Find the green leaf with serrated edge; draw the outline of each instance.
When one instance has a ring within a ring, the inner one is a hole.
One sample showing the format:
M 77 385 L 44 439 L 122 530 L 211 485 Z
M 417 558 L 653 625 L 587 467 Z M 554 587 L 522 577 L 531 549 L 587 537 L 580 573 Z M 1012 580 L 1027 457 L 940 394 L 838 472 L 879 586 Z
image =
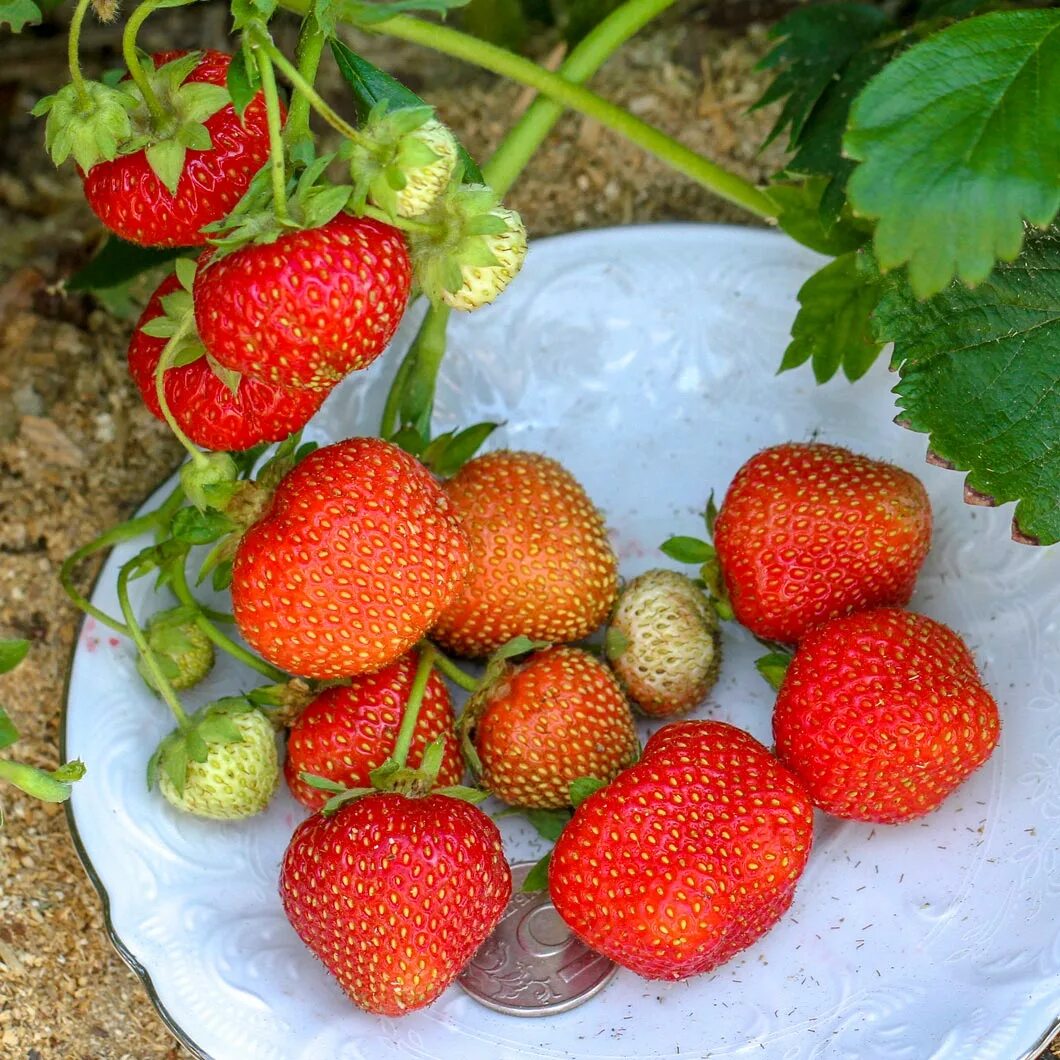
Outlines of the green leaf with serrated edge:
M 890 24 L 887 15 L 877 7 L 855 3 L 832 3 L 798 8 L 773 26 L 770 35 L 778 41 L 759 65 L 760 69 L 780 69 L 755 108 L 785 99 L 783 108 L 766 141 L 770 142 L 787 128 L 790 148 L 797 144 L 804 127 L 821 98 L 840 78 L 845 66 L 861 48 L 879 35 Z
M 520 889 L 524 893 L 533 893 L 546 890 L 548 886 L 548 874 L 552 851 L 549 851 L 536 863 L 526 876 Z
M 835 259 L 810 277 L 798 293 L 800 308 L 791 329 L 792 340 L 785 352 L 779 370 L 785 371 L 811 360 L 815 379 L 820 384 L 832 378 L 841 366 L 849 379 L 855 380 L 864 375 L 883 347 L 873 336 L 870 319 L 881 293 L 879 284 L 861 275 L 857 267 L 856 253 L 847 253 Z
M 660 545 L 660 550 L 666 555 L 677 562 L 696 565 L 705 563 L 714 556 L 714 548 L 708 542 L 688 536 L 677 535 L 668 539 Z
M 1001 265 L 973 292 L 958 284 L 921 303 L 902 274 L 891 274 L 873 319 L 878 341 L 896 343 L 892 363 L 901 378 L 895 389 L 904 425 L 930 435 L 930 449 L 967 473 L 967 485 L 999 504 L 1016 501 L 1015 521 L 1024 535 L 1050 545 L 1060 538 L 1060 383 L 1060 231 L 1031 236 L 1017 261 Z
M 597 791 L 606 786 L 606 782 L 594 777 L 581 777 L 572 781 L 569 787 L 569 795 L 572 806 L 576 809 L 590 796 Z
M 38 5 L 30 0 L 0 0 L 0 26 L 8 23 L 14 33 L 20 33 L 26 25 L 37 25 L 42 19 L 42 13 Z
M 976 17 L 947 28 L 906 51 L 871 81 L 853 105 L 843 149 L 859 163 L 847 190 L 857 212 L 878 220 L 874 238 L 875 255 L 884 271 L 907 263 L 911 287 L 921 299 L 940 291 L 956 276 L 971 285 L 985 281 L 996 260 L 1011 261 L 1020 252 L 1026 223 L 1045 227 L 1060 209 L 1060 10 L 1002 12 Z
M 195 248 L 155 248 L 141 247 L 124 241 L 112 234 L 93 259 L 69 279 L 66 285 L 68 289 L 92 291 L 115 287 L 147 271 L 168 263 L 182 255 L 195 252 Z
M 835 256 L 855 250 L 868 241 L 870 234 L 868 230 L 857 227 L 849 220 L 841 218 L 827 224 L 822 216 L 821 201 L 830 181 L 823 177 L 811 177 L 798 183 L 784 183 L 771 185 L 765 192 L 778 208 L 777 222 L 780 228 L 798 242 L 820 253 Z
M 191 545 L 200 545 L 212 542 L 235 529 L 235 524 L 221 512 L 212 510 L 202 511 L 193 507 L 180 508 L 174 516 L 171 525 L 171 535 L 174 540 Z
M 242 118 L 246 109 L 254 98 L 258 90 L 258 72 L 256 68 L 248 66 L 246 49 L 241 47 L 235 51 L 226 75 L 226 87 L 233 106 L 238 116 Z
M 462 785 L 452 785 L 432 789 L 431 794 L 442 795 L 474 804 L 482 802 L 490 797 L 490 793 L 481 789 Z
M 557 840 L 571 818 L 571 812 L 565 809 L 546 810 L 540 809 L 528 809 L 524 811 L 526 818 L 539 834 L 544 838 L 553 842 Z
M 4 708 L 0 707 L 0 750 L 10 746 L 18 740 L 20 734 Z
M 335 794 L 340 794 L 347 791 L 346 786 L 327 778 L 307 772 L 299 772 L 299 779 L 311 787 L 317 790 L 329 792 Z
M 179 181 L 183 171 L 186 154 L 186 148 L 175 139 L 170 139 L 151 145 L 145 149 L 145 157 L 151 170 L 172 195 L 176 194 Z
M 21 663 L 27 655 L 29 648 L 29 641 L 25 639 L 6 639 L 0 641 L 0 674 L 8 673 Z
M 755 666 L 758 671 L 774 691 L 779 690 L 791 662 L 792 656 L 786 653 L 774 652 L 756 659 Z
M 344 79 L 351 90 L 360 120 L 366 120 L 373 106 L 384 100 L 391 109 L 409 107 L 428 106 L 421 98 L 388 74 L 366 61 L 336 39 L 331 39 L 331 45 L 334 58 Z M 483 183 L 482 171 L 458 141 L 457 145 L 459 161 L 463 169 L 465 182 L 476 184 Z

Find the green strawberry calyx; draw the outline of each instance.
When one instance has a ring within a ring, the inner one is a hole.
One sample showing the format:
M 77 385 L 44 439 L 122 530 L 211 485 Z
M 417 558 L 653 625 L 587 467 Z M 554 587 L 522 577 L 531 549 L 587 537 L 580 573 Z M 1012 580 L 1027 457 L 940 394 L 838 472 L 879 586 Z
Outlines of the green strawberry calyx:
M 54 94 L 41 99 L 30 112 L 36 117 L 47 115 L 45 131 L 46 147 L 55 165 L 60 166 L 70 157 L 85 173 L 99 162 L 111 161 L 124 152 L 133 132 L 132 115 L 137 107 L 137 98 L 126 85 L 111 87 L 99 81 L 82 81 L 81 90 L 71 82 Z
M 196 622 L 199 612 L 194 608 L 184 605 L 154 614 L 148 622 L 145 632 L 149 646 L 166 679 L 175 690 L 179 691 L 191 688 L 205 678 L 215 664 L 214 646 Z M 157 691 L 154 677 L 141 658 L 136 665 L 140 673 L 149 686 Z

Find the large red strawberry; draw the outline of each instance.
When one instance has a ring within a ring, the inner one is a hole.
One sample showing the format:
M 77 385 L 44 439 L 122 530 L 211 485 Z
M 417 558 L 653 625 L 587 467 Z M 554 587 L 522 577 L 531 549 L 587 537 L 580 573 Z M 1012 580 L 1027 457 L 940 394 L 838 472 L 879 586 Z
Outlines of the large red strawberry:
M 348 684 L 326 689 L 313 699 L 290 728 L 284 772 L 291 793 L 307 808 L 318 811 L 330 796 L 300 779 L 301 772 L 315 774 L 350 788 L 371 787 L 370 773 L 381 766 L 394 749 L 396 737 L 411 689 L 419 655 L 412 651 L 376 673 L 356 677 Z M 446 745 L 435 784 L 439 787 L 458 785 L 463 777 L 463 764 L 454 729 L 453 709 L 448 690 L 437 671 L 430 672 L 411 741 L 408 767 L 419 768 L 425 747 L 441 736 Z
M 503 854 L 499 832 L 488 816 L 470 804 L 440 794 L 416 798 L 376 792 L 342 806 L 334 816 L 313 815 L 296 829 L 282 863 L 280 887 L 284 910 L 296 932 L 336 978 L 355 1003 L 368 1012 L 397 1017 L 431 1003 L 445 990 L 497 924 L 511 894 L 511 873 Z
M 471 542 L 472 574 L 462 594 L 443 613 L 432 636 L 460 656 L 486 656 L 519 634 L 553 643 L 578 641 L 596 629 L 608 615 L 617 590 L 617 560 L 609 544 L 603 520 L 576 479 L 554 459 L 528 452 L 494 451 L 469 461 L 443 486 Z
M 638 743 L 632 713 L 614 675 L 604 663 L 581 649 L 559 646 L 536 653 L 515 666 L 509 666 L 470 700 L 461 723 L 467 727 L 482 767 L 482 784 L 507 803 L 536 808 L 557 808 L 570 804 L 569 787 L 574 779 L 589 776 L 609 781 L 636 758 Z
M 215 51 L 207 51 L 192 57 L 190 72 L 183 76 L 183 67 L 170 67 L 177 73 L 177 84 L 170 85 L 162 74 L 156 88 L 170 87 L 172 96 L 161 103 L 174 114 L 174 129 L 167 131 L 176 144 L 176 124 L 186 115 L 192 124 L 204 126 L 210 145 L 204 149 L 186 148 L 176 188 L 167 188 L 148 161 L 148 146 L 108 161 L 97 162 L 83 177 L 85 196 L 91 208 L 108 228 L 130 242 L 153 246 L 192 246 L 206 243 L 201 228 L 225 217 L 246 192 L 254 175 L 268 160 L 269 146 L 265 103 L 259 91 L 240 118 L 229 101 L 200 122 L 195 121 L 201 100 L 180 91 L 186 85 L 212 85 L 224 91 L 231 56 Z M 187 52 L 172 51 L 152 55 L 151 61 L 157 70 L 186 58 Z M 153 131 L 148 127 L 144 133 L 153 139 Z
M 726 495 L 715 524 L 715 544 L 723 578 L 736 618 L 759 638 L 795 644 L 809 628 L 836 616 L 877 606 L 907 604 L 930 544 L 932 521 L 929 499 L 920 481 L 904 470 L 830 445 L 788 443 L 757 453 L 738 471 Z
M 286 390 L 243 376 L 234 380 L 235 389 L 220 376 L 234 373 L 214 370 L 203 348 L 199 359 L 167 369 L 164 380 L 166 402 L 178 425 L 192 441 L 206 449 L 222 451 L 244 450 L 260 443 L 280 441 L 304 426 L 321 405 L 328 393 L 302 390 Z M 163 419 L 157 396 L 155 374 L 167 339 L 146 334 L 143 326 L 164 315 L 163 299 L 181 295 L 182 288 L 178 277 L 174 274 L 166 278 L 155 291 L 136 326 L 128 350 L 129 371 L 147 407 L 157 419 Z
M 194 285 L 196 323 L 205 348 L 225 366 L 264 381 L 286 387 L 328 389 L 350 372 L 367 366 L 382 353 L 401 320 L 409 297 L 412 270 L 403 233 L 384 223 L 342 212 L 319 228 L 291 230 L 272 243 L 246 245 L 217 259 L 204 254 Z
M 836 619 L 804 636 L 785 677 L 776 702 L 774 730 L 778 756 L 804 781 L 816 805 L 833 815 L 884 824 L 914 819 L 934 809 L 989 757 L 999 737 L 1000 722 L 995 701 L 983 685 L 970 652 L 956 633 L 930 618 L 898 609 L 885 608 Z
M 467 540 L 436 480 L 421 463 L 395 445 L 376 438 L 354 438 L 315 450 L 290 471 L 278 486 L 261 518 L 244 534 L 235 553 L 231 591 L 234 617 L 245 640 L 266 660 L 294 675 L 322 679 L 345 677 L 376 671 L 399 657 L 421 639 L 463 584 L 469 565 Z
M 663 727 L 648 741 L 640 761 L 582 803 L 559 838 L 550 862 L 549 884 L 552 900 L 561 917 L 589 946 L 645 978 L 679 980 L 711 970 L 758 940 L 788 909 L 812 845 L 812 807 L 801 782 L 749 735 L 731 726 L 715 721 L 686 721 Z

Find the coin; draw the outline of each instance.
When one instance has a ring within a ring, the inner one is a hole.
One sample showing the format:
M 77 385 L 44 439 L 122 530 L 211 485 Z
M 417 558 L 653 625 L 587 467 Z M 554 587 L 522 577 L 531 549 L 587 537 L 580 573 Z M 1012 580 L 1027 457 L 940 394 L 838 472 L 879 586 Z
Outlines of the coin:
M 547 891 L 522 893 L 520 887 L 534 863 L 523 863 L 512 867 L 513 895 L 498 925 L 461 974 L 458 982 L 469 995 L 485 1006 L 506 1014 L 520 1016 L 552 1015 L 572 1009 L 598 993 L 616 973 L 617 967 L 612 961 L 590 949 L 570 931 L 553 906 Z

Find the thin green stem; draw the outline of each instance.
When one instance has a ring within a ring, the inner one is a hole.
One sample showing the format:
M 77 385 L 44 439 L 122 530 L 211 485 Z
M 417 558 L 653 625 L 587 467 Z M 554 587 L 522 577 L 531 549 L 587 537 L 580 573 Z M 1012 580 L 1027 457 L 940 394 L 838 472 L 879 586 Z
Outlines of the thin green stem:
M 419 660 L 391 757 L 400 766 L 405 766 L 422 703 L 423 696 L 435 661 L 438 655 L 432 645 L 425 645 L 420 648 Z
M 320 115 L 329 124 L 345 137 L 354 142 L 360 142 L 361 137 L 358 131 L 333 110 L 299 71 L 273 43 L 262 30 L 254 34 L 254 43 L 265 51 L 271 61 L 283 74 L 292 85 Z
M 431 643 L 431 647 L 434 652 L 434 666 L 446 677 L 463 689 L 470 692 L 478 691 L 481 683 L 479 679 L 465 671 L 443 653 Z
M 129 631 L 127 626 L 95 606 L 73 586 L 73 573 L 81 563 L 94 554 L 168 523 L 183 501 L 183 491 L 178 485 L 163 502 L 158 509 L 118 524 L 79 548 L 66 558 L 60 568 L 59 577 L 62 588 L 74 604 L 80 609 L 119 634 L 129 636 Z
M 274 682 L 282 682 L 288 680 L 288 674 L 272 666 L 228 637 L 210 621 L 202 606 L 192 593 L 187 582 L 185 566 L 187 553 L 175 557 L 170 566 L 171 586 L 180 603 L 196 610 L 195 623 L 202 632 L 215 646 Z
M 273 63 L 263 47 L 258 46 L 254 48 L 265 102 L 270 149 L 270 171 L 273 200 L 273 207 L 276 218 L 282 224 L 288 220 L 286 182 L 286 170 L 280 104 Z
M 200 449 L 193 444 L 177 423 L 170 409 L 165 395 L 164 378 L 165 372 L 169 369 L 182 341 L 194 326 L 194 312 L 189 309 L 164 347 L 155 371 L 155 388 L 157 400 L 164 419 L 177 439 L 190 455 L 194 463 L 199 466 L 207 466 L 208 460 Z
M 380 437 L 389 439 L 397 430 L 398 422 L 405 385 L 414 365 L 415 357 L 413 346 L 409 347 L 396 372 L 388 392 L 381 420 L 380 431 Z M 421 332 L 426 323 L 426 319 L 421 325 Z
M 559 76 L 573 84 L 581 84 L 589 80 L 612 54 L 649 22 L 674 4 L 677 0 L 628 0 L 596 26 L 575 46 L 558 70 Z M 483 174 L 487 182 L 502 198 L 516 181 L 528 162 L 562 114 L 563 106 L 550 98 L 538 96 L 505 136 L 495 153 L 483 167 Z
M 139 59 L 136 42 L 138 33 L 143 23 L 163 0 L 144 0 L 130 17 L 123 32 L 122 43 L 123 56 L 130 75 L 138 88 L 147 106 L 156 127 L 162 127 L 168 120 L 168 116 L 157 96 Z
M 700 155 L 653 126 L 637 118 L 624 109 L 514 53 L 450 28 L 402 15 L 363 28 L 424 46 L 481 67 L 536 90 L 568 108 L 588 116 L 621 135 L 721 197 L 764 219 L 775 217 L 775 206 L 765 194 L 748 181 Z
M 326 39 L 314 14 L 309 14 L 303 22 L 297 46 L 297 70 L 304 83 L 310 86 L 314 85 Z M 310 124 L 311 102 L 304 92 L 296 89 L 290 103 L 285 135 L 291 145 L 312 139 Z
M 181 728 L 185 729 L 188 724 L 188 717 L 169 681 L 163 672 L 134 613 L 128 594 L 128 581 L 133 566 L 139 560 L 138 555 L 121 567 L 118 574 L 116 590 L 120 606 L 128 628 L 128 633 L 135 643 L 154 682 L 154 686 L 169 707 Z
M 79 0 L 72 15 L 67 44 L 68 63 L 71 80 L 81 104 L 87 108 L 91 106 L 91 100 L 86 89 L 84 79 L 80 69 L 79 56 L 79 43 L 83 22 L 92 0 Z

